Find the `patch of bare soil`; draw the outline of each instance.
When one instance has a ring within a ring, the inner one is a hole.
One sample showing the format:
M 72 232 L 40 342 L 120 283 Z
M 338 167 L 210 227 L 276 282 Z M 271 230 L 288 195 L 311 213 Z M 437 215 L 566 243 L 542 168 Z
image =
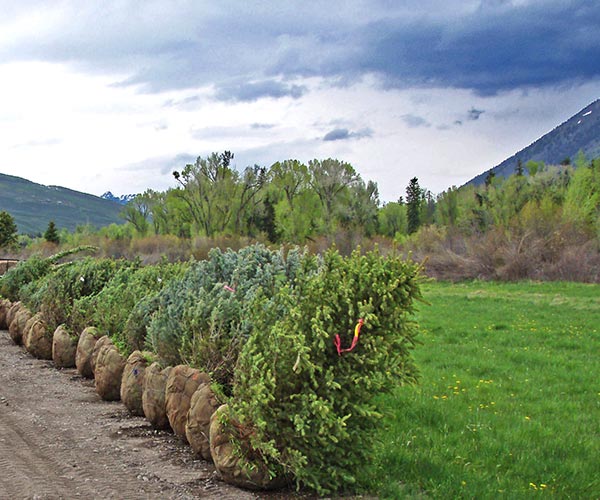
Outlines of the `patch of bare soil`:
M 132 499 L 194 499 L 198 498 L 231 499 L 256 499 L 264 496 L 235 488 L 220 481 L 212 464 L 194 456 L 192 450 L 173 434 L 154 430 L 144 418 L 130 416 L 121 402 L 103 402 L 94 390 L 94 381 L 81 378 L 75 369 L 56 370 L 52 362 L 36 359 L 11 341 L 8 331 L 0 331 L 0 499 L 69 499 L 73 498 Z M 267 495 L 270 499 L 290 497 L 280 493 Z

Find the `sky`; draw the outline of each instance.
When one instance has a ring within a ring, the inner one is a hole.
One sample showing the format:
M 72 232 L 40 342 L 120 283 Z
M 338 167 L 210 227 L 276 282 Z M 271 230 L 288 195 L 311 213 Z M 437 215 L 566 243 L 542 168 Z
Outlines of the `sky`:
M 0 173 L 15 175 L 46 185 L 59 185 L 97 195 L 109 190 L 118 195 L 175 187 L 172 172 L 213 152 L 232 150 L 236 169 L 293 158 L 301 160 L 335 158 L 351 163 L 364 180 L 378 182 L 381 201 L 395 201 L 404 193 L 410 178 L 418 177 L 420 185 L 438 194 L 453 185 L 459 186 L 522 149 L 600 97 L 600 4 L 595 0 L 357 0 L 337 1 L 182 0 L 156 1 L 0 0 Z

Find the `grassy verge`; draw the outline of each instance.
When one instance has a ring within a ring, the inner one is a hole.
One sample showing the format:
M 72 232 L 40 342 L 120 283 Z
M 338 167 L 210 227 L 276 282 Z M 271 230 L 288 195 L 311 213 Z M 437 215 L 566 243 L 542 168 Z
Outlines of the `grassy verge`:
M 600 492 L 600 286 L 566 283 L 529 283 L 507 284 L 473 282 L 466 284 L 433 283 L 425 286 L 425 296 L 432 306 L 421 306 L 420 319 L 423 332 L 416 356 L 422 375 L 420 386 L 400 388 L 383 402 L 387 410 L 386 425 L 373 462 L 365 466 L 363 485 L 385 498 L 425 497 L 446 498 L 517 498 L 541 494 L 575 498 L 599 498 Z

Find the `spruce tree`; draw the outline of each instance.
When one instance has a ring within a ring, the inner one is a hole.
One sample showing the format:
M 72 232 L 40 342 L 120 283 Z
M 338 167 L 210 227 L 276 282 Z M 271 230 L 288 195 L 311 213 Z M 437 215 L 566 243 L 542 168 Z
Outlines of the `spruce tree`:
M 423 192 L 419 185 L 417 176 L 410 180 L 408 187 L 407 185 L 406 194 L 407 216 L 408 234 L 411 234 L 417 231 L 421 223 L 421 205 L 423 197 Z
M 48 225 L 47 229 L 44 234 L 44 239 L 48 242 L 58 244 L 60 241 L 59 237 L 54 221 L 50 221 Z
M 4 211 L 0 211 L 0 248 L 10 247 L 16 245 L 17 241 L 17 227 L 15 223 L 14 219 L 8 212 Z

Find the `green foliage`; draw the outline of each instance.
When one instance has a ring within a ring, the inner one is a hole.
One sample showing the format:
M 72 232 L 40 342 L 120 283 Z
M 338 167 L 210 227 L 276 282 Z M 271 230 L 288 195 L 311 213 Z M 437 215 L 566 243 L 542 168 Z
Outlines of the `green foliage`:
M 415 233 L 421 224 L 421 208 L 423 200 L 423 191 L 419 185 L 418 178 L 414 177 L 410 181 L 409 185 L 407 186 L 406 193 L 407 217 L 407 228 L 408 234 Z
M 145 236 L 149 229 L 150 225 L 148 220 L 151 214 L 151 197 L 146 193 L 141 195 L 137 195 L 134 199 L 127 203 L 119 215 L 129 222 L 141 236 Z
M 452 227 L 456 227 L 459 217 L 459 193 L 457 188 L 454 186 L 449 189 L 438 196 L 437 205 L 437 222 L 441 225 Z
M 84 252 L 95 252 L 97 248 L 89 246 L 80 246 L 75 248 L 64 250 L 49 257 L 45 258 L 37 254 L 32 255 L 29 259 L 19 262 L 17 266 L 9 269 L 0 279 L 0 294 L 8 298 L 13 301 L 22 301 L 32 310 L 38 310 L 41 305 L 41 294 L 46 285 L 47 280 L 57 264 L 72 255 Z
M 596 229 L 600 215 L 600 168 L 595 167 L 593 162 L 590 166 L 585 160 L 578 158 L 578 163 L 582 164 L 573 173 L 566 193 L 564 205 L 564 217 L 565 219 L 591 231 Z
M 341 206 L 347 206 L 351 196 L 351 189 L 356 187 L 360 179 L 354 168 L 350 164 L 334 159 L 330 158 L 325 160 L 313 160 L 309 162 L 310 181 L 310 185 L 313 191 L 317 194 L 322 206 L 324 218 L 324 227 L 326 234 L 331 234 L 334 229 L 334 222 L 336 217 L 340 212 Z
M 418 266 L 395 257 L 385 258 L 375 251 L 362 256 L 358 250 L 345 259 L 336 251 L 326 252 L 318 273 L 307 274 L 293 286 L 284 286 L 275 297 L 257 293 L 250 309 L 254 330 L 242 349 L 235 372 L 234 397 L 231 402 L 234 418 L 250 430 L 250 445 L 274 470 L 293 475 L 299 483 L 322 494 L 350 487 L 354 482 L 356 473 L 368 459 L 379 413 L 376 407 L 375 396 L 389 391 L 400 384 L 415 382 L 418 373 L 410 355 L 416 340 L 417 326 L 411 319 L 414 308 L 414 300 L 420 298 Z M 339 334 L 344 347 L 349 346 L 359 317 L 365 320 L 356 349 L 339 357 L 333 342 L 335 334 Z
M 47 242 L 57 244 L 61 241 L 60 240 L 56 226 L 54 222 L 55 221 L 50 221 L 46 230 L 44 234 L 44 238 Z
M 130 311 L 125 324 L 123 328 L 122 335 L 128 348 L 132 350 L 143 350 L 146 346 L 146 342 L 149 334 L 148 329 L 155 314 L 158 310 L 160 302 L 157 294 L 150 294 L 144 297 L 137 302 Z
M 109 335 L 114 344 L 119 346 L 122 354 L 127 355 L 139 348 L 145 336 L 144 323 L 136 326 L 143 331 L 136 336 L 130 331 L 126 331 L 126 324 L 130 315 L 138 303 L 145 303 L 146 297 L 155 295 L 174 278 L 181 277 L 185 268 L 183 264 L 172 264 L 164 263 L 159 265 L 140 267 L 138 262 L 117 269 L 99 292 L 83 296 L 74 301 L 73 323 L 75 328 L 81 330 L 84 326 L 94 325 L 104 334 Z M 143 336 L 141 343 L 139 336 Z
M 47 274 L 51 270 L 52 262 L 38 255 L 34 255 L 25 261 L 20 261 L 16 266 L 9 269 L 4 275 L 0 277 L 0 295 L 5 297 L 14 302 L 22 300 L 30 306 L 29 299 L 33 288 L 37 287 L 37 282 Z
M 545 167 L 544 162 L 538 162 L 531 160 L 526 163 L 526 168 L 528 172 L 531 177 L 535 177 L 537 173 L 542 171 Z
M 402 203 L 391 202 L 386 204 L 379 210 L 378 219 L 379 233 L 392 238 L 398 235 L 404 235 L 408 233 L 407 222 L 406 206 Z
M 17 241 L 17 227 L 14 219 L 8 212 L 4 211 L 0 211 L 0 248 L 12 247 L 16 245 Z
M 64 323 L 73 332 L 78 333 L 88 325 L 89 318 L 84 315 L 81 310 L 74 309 L 76 301 L 81 298 L 99 293 L 118 270 L 133 266 L 128 261 L 117 261 L 109 259 L 96 259 L 88 257 L 78 261 L 61 265 L 52 273 L 47 276 L 36 293 L 35 301 L 39 303 L 41 312 L 48 326 L 49 331 L 54 331 L 59 325 Z
M 282 251 L 273 252 L 262 245 L 253 245 L 237 252 L 212 249 L 207 260 L 192 264 L 182 279 L 173 282 L 160 293 L 158 308 L 149 326 L 149 344 L 164 362 L 170 364 L 185 362 L 212 374 L 213 379 L 226 386 L 230 386 L 232 373 L 240 348 L 253 330 L 252 313 L 252 299 L 259 292 L 268 298 L 274 296 L 283 284 L 294 281 L 303 262 L 302 254 L 296 250 L 290 251 L 286 257 Z
M 198 157 L 195 163 L 186 165 L 181 172 L 175 171 L 173 175 L 182 188 L 175 192 L 188 208 L 196 230 L 209 237 L 219 234 L 230 228 L 239 233 L 244 211 L 251 203 L 258 193 L 266 179 L 265 170 L 258 167 L 248 167 L 241 176 L 230 165 L 234 155 L 228 151 L 221 154 L 214 153 L 206 158 Z

